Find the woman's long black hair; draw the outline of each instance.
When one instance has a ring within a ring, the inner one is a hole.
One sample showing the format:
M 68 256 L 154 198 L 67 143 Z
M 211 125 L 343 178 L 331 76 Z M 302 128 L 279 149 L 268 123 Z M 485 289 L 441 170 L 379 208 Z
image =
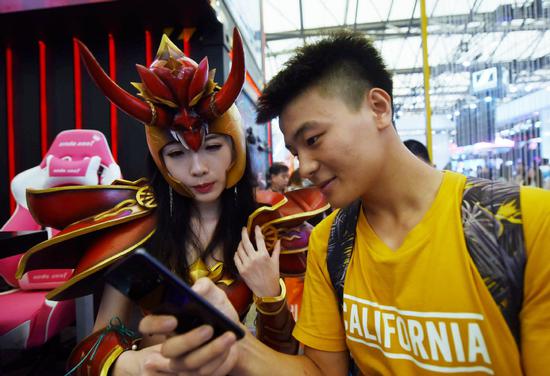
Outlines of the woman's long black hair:
M 186 257 L 187 247 L 192 247 L 200 251 L 201 258 L 205 258 L 213 252 L 217 247 L 221 246 L 223 250 L 224 269 L 228 271 L 234 276 L 238 274 L 233 257 L 241 238 L 241 228 L 246 225 L 248 217 L 256 207 L 252 184 L 252 175 L 249 165 L 248 154 L 244 174 L 236 186 L 223 191 L 221 195 L 221 214 L 211 240 L 205 249 L 200 245 L 197 235 L 191 230 L 191 216 L 194 210 L 193 199 L 182 196 L 173 190 L 173 200 L 172 215 L 170 210 L 169 186 L 158 169 L 150 155 L 148 159 L 149 179 L 154 191 L 157 202 L 157 229 L 148 244 L 148 251 L 183 278 L 188 281 L 188 263 Z

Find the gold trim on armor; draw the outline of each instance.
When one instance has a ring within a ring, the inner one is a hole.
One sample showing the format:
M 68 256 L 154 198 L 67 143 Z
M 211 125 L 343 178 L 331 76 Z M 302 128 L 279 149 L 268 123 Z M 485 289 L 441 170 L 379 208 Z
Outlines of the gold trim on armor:
M 288 202 L 288 198 L 286 196 L 282 196 L 284 197 L 278 202 L 272 206 L 263 206 L 257 209 L 252 213 L 249 215 L 247 223 L 247 228 L 251 233 L 253 230 L 251 227 L 254 220 L 257 216 L 266 211 L 268 212 L 272 212 L 278 209 L 286 203 Z
M 306 252 L 308 249 L 307 245 L 306 247 L 300 248 L 298 249 L 282 250 L 280 252 L 281 255 L 286 254 L 294 254 Z
M 199 258 L 188 267 L 188 275 L 193 283 L 197 280 L 202 277 L 207 277 L 213 282 L 217 284 L 222 284 L 226 286 L 229 286 L 235 282 L 235 280 L 230 278 L 224 278 L 224 263 L 220 261 L 216 262 L 213 266 L 207 266 L 201 258 Z
M 312 217 L 325 211 L 330 208 L 330 204 L 326 204 L 326 205 L 318 209 L 310 211 L 303 212 L 278 218 L 272 221 L 268 222 L 261 226 L 262 229 L 267 226 L 289 221 L 290 220 L 306 217 Z
M 259 305 L 256 305 L 256 310 L 263 315 L 270 316 L 275 316 L 282 312 L 286 305 L 286 303 L 282 301 L 280 307 L 276 310 L 272 312 L 263 310 Z
M 54 300 L 55 296 L 73 285 L 83 279 L 111 264 L 116 261 L 121 257 L 130 252 L 144 243 L 156 232 L 153 230 L 140 241 L 126 249 L 108 258 L 103 260 L 81 273 L 72 277 L 62 285 L 51 291 L 46 295 L 46 299 Z
M 117 345 L 105 360 L 101 367 L 99 376 L 109 376 L 109 372 L 111 367 L 119 356 L 125 351 L 121 346 Z
M 137 201 L 134 199 L 128 199 L 122 201 L 110 209 L 100 213 L 92 217 L 92 220 L 96 221 L 100 221 L 104 218 L 111 216 L 115 216 L 123 212 L 128 210 L 132 210 L 133 207 L 137 205 Z M 79 221 L 75 222 L 71 225 L 84 221 L 89 220 L 89 217 Z
M 219 118 L 222 114 L 218 111 L 215 105 L 215 99 L 216 93 L 212 93 L 210 97 L 209 106 L 209 108 L 212 114 L 215 118 Z
M 81 190 L 97 190 L 114 189 L 118 189 L 139 190 L 142 186 L 142 184 L 148 182 L 147 178 L 139 178 L 138 180 L 132 181 L 124 179 L 116 179 L 109 185 L 90 185 L 68 186 L 55 187 L 49 188 L 39 189 L 27 188 L 25 192 L 36 194 L 56 192 L 64 191 Z
M 61 235 L 53 237 L 36 245 L 26 252 L 24 254 L 21 258 L 15 275 L 16 279 L 21 279 L 24 274 L 24 272 L 28 259 L 35 253 L 45 248 L 45 247 L 65 241 L 81 235 L 85 235 L 89 233 L 111 227 L 115 225 L 128 222 L 134 219 L 140 218 L 150 214 L 150 210 L 141 210 L 143 211 L 131 214 L 125 217 L 119 218 L 86 227 Z M 73 223 L 75 224 L 81 222 L 81 221 Z
M 147 124 L 145 125 L 155 127 L 158 117 L 157 111 L 155 105 L 149 100 L 144 101 L 148 104 L 151 110 L 151 121 Z
M 139 188 L 138 186 L 116 185 L 83 185 L 81 186 L 67 186 L 39 189 L 27 188 L 26 192 L 29 193 L 36 194 L 56 192 L 64 191 L 81 190 L 96 190 L 103 189 L 101 190 L 110 189 L 120 189 L 138 190 Z
M 139 205 L 148 209 L 156 208 L 157 204 L 155 198 L 152 188 L 148 185 L 141 187 L 136 194 L 136 200 Z

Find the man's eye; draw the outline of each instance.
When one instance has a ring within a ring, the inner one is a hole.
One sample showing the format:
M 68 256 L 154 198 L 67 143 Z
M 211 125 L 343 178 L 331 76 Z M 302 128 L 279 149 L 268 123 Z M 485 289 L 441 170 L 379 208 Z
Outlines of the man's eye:
M 209 144 L 211 145 L 207 145 L 206 148 L 207 150 L 216 151 L 214 150 L 218 150 L 223 146 L 220 144 Z
M 318 141 L 319 137 L 320 136 L 312 136 L 314 137 L 310 137 L 306 139 L 306 143 L 309 147 L 310 146 L 314 144 Z

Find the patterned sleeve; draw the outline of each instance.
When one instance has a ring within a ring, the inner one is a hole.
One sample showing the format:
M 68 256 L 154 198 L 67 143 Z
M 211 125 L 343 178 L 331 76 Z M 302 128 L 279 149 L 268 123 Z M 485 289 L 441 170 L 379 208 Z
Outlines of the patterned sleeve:
M 336 211 L 316 226 L 310 237 L 308 248 L 308 255 L 303 297 L 300 317 L 294 329 L 293 335 L 302 343 L 307 346 L 318 350 L 335 352 L 346 351 L 345 334 L 338 304 L 327 269 L 326 263 L 327 245 L 331 225 Z
M 521 350 L 522 364 L 526 375 L 538 375 L 547 374 L 550 364 L 548 353 L 550 346 L 550 191 L 523 186 L 520 192 L 527 259 L 525 271 L 523 308 L 520 315 L 521 327 Z

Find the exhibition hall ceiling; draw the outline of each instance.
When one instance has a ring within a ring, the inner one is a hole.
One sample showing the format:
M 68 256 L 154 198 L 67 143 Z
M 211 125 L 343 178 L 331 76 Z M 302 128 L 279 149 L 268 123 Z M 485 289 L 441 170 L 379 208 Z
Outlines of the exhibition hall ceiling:
M 515 98 L 540 89 L 550 90 L 550 0 L 513 1 L 481 0 L 427 0 L 429 64 L 431 68 L 430 92 L 433 113 L 451 114 L 457 111 L 457 107 L 471 105 L 484 89 L 487 101 L 507 102 Z M 336 29 L 345 27 L 363 32 L 372 39 L 381 52 L 394 78 L 394 94 L 397 113 L 424 111 L 424 92 L 420 18 L 420 0 L 263 0 L 263 19 L 266 36 L 266 74 L 268 79 L 278 71 L 296 47 L 315 40 Z

